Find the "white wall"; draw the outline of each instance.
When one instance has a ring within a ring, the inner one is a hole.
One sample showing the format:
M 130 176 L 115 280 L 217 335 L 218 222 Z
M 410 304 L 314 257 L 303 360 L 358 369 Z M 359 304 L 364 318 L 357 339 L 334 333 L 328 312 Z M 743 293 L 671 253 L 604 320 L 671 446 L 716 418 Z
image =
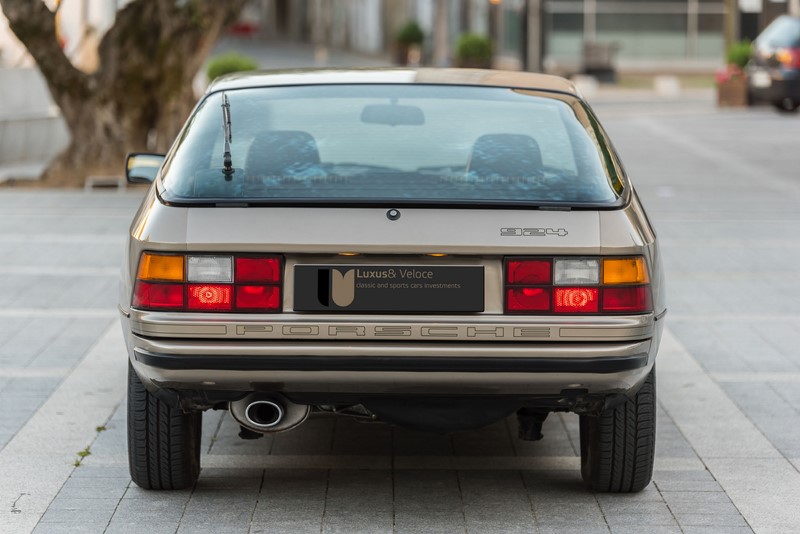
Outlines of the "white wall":
M 0 181 L 10 178 L 37 178 L 46 168 L 50 160 L 66 148 L 69 141 L 69 132 L 57 108 L 53 103 L 43 78 L 37 69 L 31 68 L 16 69 L 0 68 Z

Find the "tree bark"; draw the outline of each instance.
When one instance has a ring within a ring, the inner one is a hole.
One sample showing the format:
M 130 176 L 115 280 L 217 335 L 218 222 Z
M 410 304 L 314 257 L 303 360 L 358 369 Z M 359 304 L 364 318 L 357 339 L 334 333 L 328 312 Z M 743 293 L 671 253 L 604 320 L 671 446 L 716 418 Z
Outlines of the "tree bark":
M 94 74 L 85 74 L 74 67 L 63 53 L 56 36 L 54 15 L 41 0 L 0 0 L 0 4 L 12 30 L 35 59 L 72 134 L 71 144 L 54 162 L 43 177 L 45 183 L 81 185 L 88 174 L 120 174 L 126 152 L 147 150 L 166 151 L 194 105 L 192 81 L 222 31 L 237 18 L 246 0 L 135 0 L 118 12 L 114 25 L 102 39 L 99 49 L 100 66 Z M 148 146 L 148 138 L 155 139 L 155 146 Z

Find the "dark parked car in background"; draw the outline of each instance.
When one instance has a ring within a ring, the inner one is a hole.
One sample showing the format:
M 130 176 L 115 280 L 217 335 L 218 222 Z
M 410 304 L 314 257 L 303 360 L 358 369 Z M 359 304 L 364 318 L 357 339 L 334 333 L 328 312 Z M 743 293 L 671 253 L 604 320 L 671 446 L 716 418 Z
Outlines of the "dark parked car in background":
M 753 101 L 765 101 L 784 111 L 796 111 L 800 105 L 800 17 L 782 16 L 771 23 L 758 37 L 753 44 L 751 59 L 747 67 L 750 95 Z

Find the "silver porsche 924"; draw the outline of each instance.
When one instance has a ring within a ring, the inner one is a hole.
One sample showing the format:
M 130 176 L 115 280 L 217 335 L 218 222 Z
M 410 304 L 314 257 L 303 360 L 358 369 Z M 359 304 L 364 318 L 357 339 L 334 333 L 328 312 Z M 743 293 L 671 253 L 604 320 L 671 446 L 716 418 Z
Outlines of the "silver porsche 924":
M 536 74 L 454 69 L 378 69 L 271 72 L 229 76 L 212 84 L 166 156 L 132 153 L 126 162 L 128 180 L 153 182 L 131 226 L 121 284 L 120 309 L 129 358 L 128 431 L 131 476 L 143 488 L 172 489 L 190 486 L 199 475 L 201 418 L 206 409 L 230 410 L 245 439 L 294 429 L 309 417 L 336 413 L 441 433 L 480 427 L 516 414 L 521 440 L 540 439 L 542 423 L 550 412 L 569 411 L 579 414 L 582 478 L 595 491 L 636 492 L 648 485 L 652 475 L 655 434 L 655 361 L 665 314 L 663 273 L 654 231 L 608 137 L 573 85 L 564 79 Z

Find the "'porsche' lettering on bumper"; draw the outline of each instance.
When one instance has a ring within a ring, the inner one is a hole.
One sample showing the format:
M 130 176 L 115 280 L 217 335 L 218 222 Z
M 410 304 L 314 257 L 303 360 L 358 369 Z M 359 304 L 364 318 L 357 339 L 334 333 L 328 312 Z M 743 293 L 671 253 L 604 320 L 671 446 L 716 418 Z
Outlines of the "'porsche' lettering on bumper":
M 225 338 L 231 340 L 362 340 L 388 341 L 395 340 L 433 340 L 467 342 L 496 341 L 585 341 L 589 340 L 606 341 L 647 339 L 652 335 L 653 328 L 652 323 L 629 325 L 585 325 L 579 326 L 507 324 L 373 324 L 308 323 L 274 324 L 257 323 L 216 325 L 197 325 L 154 323 L 132 321 L 132 332 L 148 337 L 173 338 Z
M 292 338 L 303 337 L 326 338 L 365 338 L 369 337 L 394 338 L 420 337 L 425 338 L 458 338 L 458 337 L 491 339 L 516 338 L 549 338 L 551 334 L 549 327 L 510 326 L 481 326 L 441 325 L 431 326 L 409 325 L 309 325 L 301 324 L 283 325 L 234 325 L 236 336 L 256 338 Z

